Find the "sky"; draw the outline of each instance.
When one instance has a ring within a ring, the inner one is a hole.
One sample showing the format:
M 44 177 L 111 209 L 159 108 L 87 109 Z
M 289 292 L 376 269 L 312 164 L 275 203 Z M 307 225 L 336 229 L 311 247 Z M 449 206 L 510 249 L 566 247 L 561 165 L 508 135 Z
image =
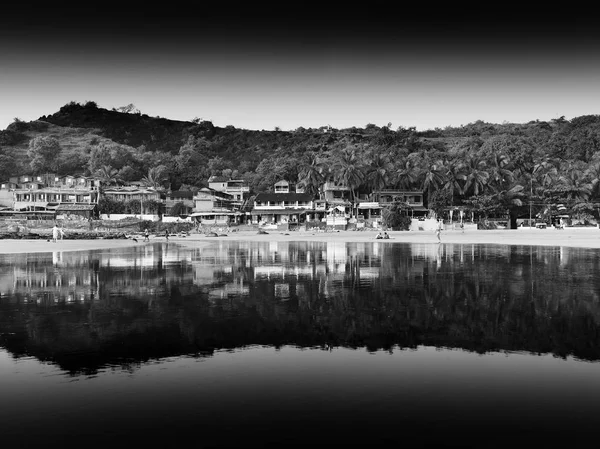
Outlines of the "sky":
M 0 16 L 0 129 L 5 129 L 16 117 L 27 122 L 57 112 L 65 103 L 95 101 L 99 107 L 110 109 L 132 104 L 143 113 L 175 120 L 209 119 L 215 126 L 262 130 L 331 127 L 340 128 L 388 125 L 422 130 L 459 126 L 481 120 L 491 123 L 542 121 L 600 113 L 600 32 L 594 21 L 594 14 L 582 8 L 570 13 L 566 4 L 553 14 L 544 6 L 535 11 L 504 3 L 479 10 L 476 5 L 439 7 L 434 4 L 391 8 L 389 2 L 370 1 L 358 5 L 300 2 L 281 10 L 276 4 L 221 2 L 225 6 L 206 6 L 201 2 L 194 8 L 175 2 L 133 5 L 106 2 L 89 5 L 5 6 Z

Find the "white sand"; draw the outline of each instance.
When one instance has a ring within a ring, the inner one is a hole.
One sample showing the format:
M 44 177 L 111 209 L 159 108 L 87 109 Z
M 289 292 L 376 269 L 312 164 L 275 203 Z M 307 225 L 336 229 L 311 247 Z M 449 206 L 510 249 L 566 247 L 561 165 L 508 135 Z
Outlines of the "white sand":
M 490 244 L 513 245 L 558 246 L 600 248 L 600 230 L 596 228 L 568 228 L 561 230 L 550 228 L 545 230 L 537 229 L 499 230 L 494 231 L 484 230 L 455 230 L 443 231 L 441 235 L 441 243 Z M 252 230 L 243 232 L 233 232 L 226 236 L 218 237 L 207 237 L 203 234 L 193 234 L 187 237 L 170 236 L 169 243 L 195 246 L 200 242 L 209 242 L 217 240 L 272 241 L 333 241 L 360 242 L 377 242 L 383 244 L 394 242 L 421 243 L 438 243 L 434 232 L 424 231 L 389 231 L 390 240 L 375 240 L 376 231 L 309 232 L 297 231 L 284 232 L 268 230 L 269 234 L 258 234 Z M 128 239 L 102 240 L 65 240 L 55 243 L 44 240 L 6 240 L 0 240 L 0 254 L 87 250 L 111 248 L 119 248 L 137 245 L 148 245 L 140 240 L 136 242 Z M 150 238 L 150 243 L 167 242 L 163 236 Z

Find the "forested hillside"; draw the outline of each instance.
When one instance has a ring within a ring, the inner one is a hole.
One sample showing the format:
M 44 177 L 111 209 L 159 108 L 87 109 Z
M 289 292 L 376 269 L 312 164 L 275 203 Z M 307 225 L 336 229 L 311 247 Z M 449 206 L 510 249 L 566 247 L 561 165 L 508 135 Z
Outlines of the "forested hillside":
M 253 193 L 268 190 L 279 178 L 297 182 L 313 193 L 326 178 L 343 182 L 352 188 L 354 195 L 366 195 L 374 189 L 389 188 L 424 189 L 431 208 L 466 205 L 490 214 L 509 209 L 514 215 L 528 209 L 530 202 L 537 211 L 550 210 L 561 202 L 573 213 L 585 218 L 598 215 L 600 197 L 600 115 L 583 116 L 568 120 L 536 121 L 523 124 L 493 124 L 480 121 L 462 126 L 419 132 L 410 127 L 377 126 L 367 123 L 364 128 L 334 129 L 326 126 L 316 129 L 253 131 L 230 127 L 218 128 L 209 121 L 197 119 L 187 122 L 148 116 L 137 111 L 127 112 L 99 108 L 93 101 L 83 104 L 71 102 L 54 114 L 29 123 L 16 119 L 6 130 L 0 132 L 0 178 L 5 179 L 12 174 L 51 172 L 101 175 L 108 182 L 144 180 L 151 185 L 174 189 L 205 186 L 209 175 L 217 174 L 248 180 Z

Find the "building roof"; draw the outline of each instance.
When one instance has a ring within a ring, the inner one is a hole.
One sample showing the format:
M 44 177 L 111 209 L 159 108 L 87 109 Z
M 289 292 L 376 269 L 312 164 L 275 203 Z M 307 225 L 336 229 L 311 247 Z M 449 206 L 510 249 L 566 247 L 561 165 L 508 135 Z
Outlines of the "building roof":
M 209 183 L 216 182 L 228 182 L 229 180 L 230 179 L 222 176 L 211 176 L 208 180 Z
M 297 193 L 291 192 L 289 193 L 260 193 L 256 195 L 255 201 L 265 202 L 269 201 L 273 202 L 288 201 L 292 202 L 301 201 L 311 201 L 314 199 L 313 195 L 306 193 Z

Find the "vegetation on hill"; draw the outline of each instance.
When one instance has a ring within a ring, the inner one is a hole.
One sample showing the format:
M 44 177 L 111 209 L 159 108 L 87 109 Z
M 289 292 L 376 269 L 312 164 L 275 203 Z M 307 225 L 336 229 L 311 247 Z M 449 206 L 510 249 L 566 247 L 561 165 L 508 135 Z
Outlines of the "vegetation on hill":
M 320 184 L 327 179 L 342 182 L 350 186 L 355 196 L 364 196 L 377 188 L 423 189 L 427 200 L 438 209 L 450 206 L 470 206 L 485 215 L 510 210 L 511 216 L 526 215 L 531 204 L 535 211 L 551 211 L 560 203 L 584 220 L 598 217 L 600 205 L 600 115 L 589 115 L 567 120 L 563 117 L 549 121 L 535 121 L 524 124 L 492 124 L 479 121 L 463 126 L 417 132 L 414 128 L 368 125 L 363 128 L 334 129 L 328 126 L 290 131 L 251 131 L 228 126 L 220 129 L 207 120 L 176 121 L 144 115 L 133 107 L 109 110 L 100 108 L 93 102 L 82 104 L 71 102 L 54 114 L 29 123 L 17 120 L 0 133 L 0 177 L 4 179 L 13 174 L 52 171 L 61 173 L 105 174 L 109 182 L 149 179 L 152 169 L 160 168 L 164 186 L 175 190 L 188 186 L 203 187 L 211 174 L 248 180 L 252 192 L 268 191 L 277 180 L 284 179 L 303 185 L 307 191 L 316 193 Z

